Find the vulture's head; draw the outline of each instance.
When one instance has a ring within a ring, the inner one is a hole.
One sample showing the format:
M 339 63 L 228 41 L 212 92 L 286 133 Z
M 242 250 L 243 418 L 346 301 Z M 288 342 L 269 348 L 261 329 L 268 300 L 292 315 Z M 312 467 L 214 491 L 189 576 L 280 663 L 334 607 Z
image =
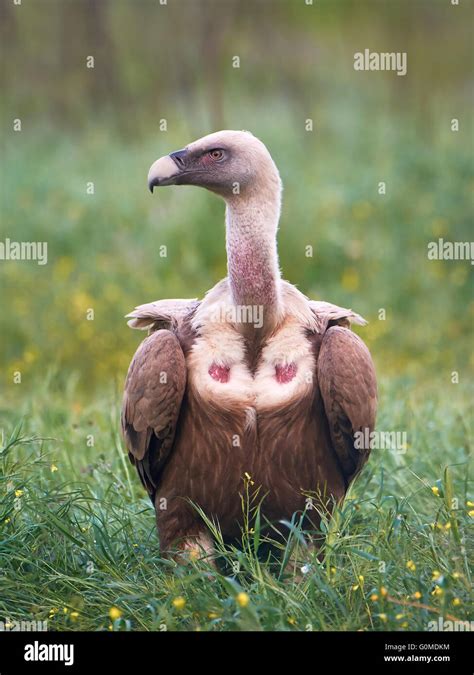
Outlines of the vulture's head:
M 173 185 L 191 185 L 203 187 L 219 194 L 226 199 L 237 198 L 253 192 L 263 192 L 270 189 L 279 193 L 281 189 L 281 183 L 278 171 L 265 145 L 249 132 L 243 131 L 223 130 L 206 136 L 187 145 L 184 149 L 173 152 L 155 161 L 149 170 L 148 184 L 152 193 L 154 187 Z

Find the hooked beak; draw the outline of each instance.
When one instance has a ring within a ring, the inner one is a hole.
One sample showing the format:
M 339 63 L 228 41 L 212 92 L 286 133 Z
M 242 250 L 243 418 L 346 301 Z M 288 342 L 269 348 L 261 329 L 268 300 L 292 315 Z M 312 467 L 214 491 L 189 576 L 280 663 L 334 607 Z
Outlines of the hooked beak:
M 185 166 L 185 159 L 187 152 L 186 150 L 181 150 L 162 157 L 155 161 L 150 168 L 148 175 L 148 187 L 152 193 L 155 186 L 166 186 L 175 184 L 178 177 L 184 170 Z

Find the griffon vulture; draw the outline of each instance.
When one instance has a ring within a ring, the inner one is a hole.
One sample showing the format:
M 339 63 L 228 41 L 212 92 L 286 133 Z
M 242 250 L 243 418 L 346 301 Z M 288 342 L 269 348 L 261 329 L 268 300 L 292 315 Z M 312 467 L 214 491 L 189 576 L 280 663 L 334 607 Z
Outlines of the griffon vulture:
M 280 278 L 276 238 L 279 220 L 282 188 L 279 172 L 264 144 L 249 132 L 228 130 L 210 134 L 154 162 L 148 174 L 149 188 L 173 185 L 196 185 L 221 195 L 226 204 L 226 245 L 229 276 L 216 284 L 202 300 L 190 299 L 163 300 L 139 306 L 128 315 L 130 327 L 149 330 L 149 336 L 141 343 L 129 367 L 123 400 L 122 427 L 128 454 L 155 506 L 161 551 L 199 549 L 212 553 L 212 539 L 194 505 L 217 522 L 225 538 L 238 537 L 243 519 L 241 496 L 248 487 L 262 498 L 261 513 L 273 524 L 305 510 L 309 499 L 316 499 L 320 508 L 329 508 L 344 497 L 349 485 L 368 459 L 368 449 L 358 447 L 353 434 L 374 428 L 376 409 L 376 379 L 370 353 L 362 341 L 350 329 L 350 323 L 366 324 L 357 313 L 325 302 L 311 301 L 292 285 Z

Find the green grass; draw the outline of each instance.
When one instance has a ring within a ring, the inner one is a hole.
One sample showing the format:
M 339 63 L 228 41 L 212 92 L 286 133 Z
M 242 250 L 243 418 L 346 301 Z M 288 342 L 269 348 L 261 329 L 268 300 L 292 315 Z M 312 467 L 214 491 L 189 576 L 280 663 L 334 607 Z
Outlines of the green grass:
M 289 545 L 299 562 L 293 571 L 272 568 L 254 554 L 261 534 L 257 525 L 243 533 L 243 550 L 218 548 L 229 566 L 227 574 L 214 571 L 204 559 L 184 565 L 161 559 L 154 524 L 154 512 L 124 454 L 118 434 L 118 396 L 113 394 L 92 397 L 85 408 L 79 403 L 74 384 L 52 374 L 16 410 L 3 411 L 4 444 L 0 456 L 0 616 L 13 620 L 48 619 L 50 629 L 81 630 L 422 630 L 440 615 L 467 621 L 472 616 L 471 573 L 468 565 L 473 496 L 468 493 L 467 463 L 471 440 L 467 405 L 468 393 L 463 385 L 433 389 L 430 398 L 412 381 L 382 382 L 379 429 L 406 429 L 410 443 L 405 454 L 374 450 L 368 464 L 333 519 L 321 526 L 326 538 L 323 563 L 305 552 L 297 522 L 288 528 Z M 108 611 L 114 606 L 122 612 L 121 618 L 110 620 Z M 301 562 L 312 565 L 306 574 L 300 573 Z M 184 598 L 184 607 L 174 605 L 172 600 Z

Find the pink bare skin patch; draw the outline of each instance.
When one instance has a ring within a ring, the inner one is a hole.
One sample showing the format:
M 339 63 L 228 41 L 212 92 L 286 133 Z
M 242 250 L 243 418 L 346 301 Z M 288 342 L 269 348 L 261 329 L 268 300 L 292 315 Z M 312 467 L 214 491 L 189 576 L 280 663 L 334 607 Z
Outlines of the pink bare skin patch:
M 295 376 L 297 371 L 297 366 L 293 363 L 287 365 L 283 366 L 278 365 L 275 367 L 276 377 L 277 381 L 281 384 L 289 383 Z
M 215 381 L 223 383 L 228 383 L 229 379 L 230 368 L 225 366 L 218 366 L 217 364 L 213 363 L 208 371 L 209 374 Z

